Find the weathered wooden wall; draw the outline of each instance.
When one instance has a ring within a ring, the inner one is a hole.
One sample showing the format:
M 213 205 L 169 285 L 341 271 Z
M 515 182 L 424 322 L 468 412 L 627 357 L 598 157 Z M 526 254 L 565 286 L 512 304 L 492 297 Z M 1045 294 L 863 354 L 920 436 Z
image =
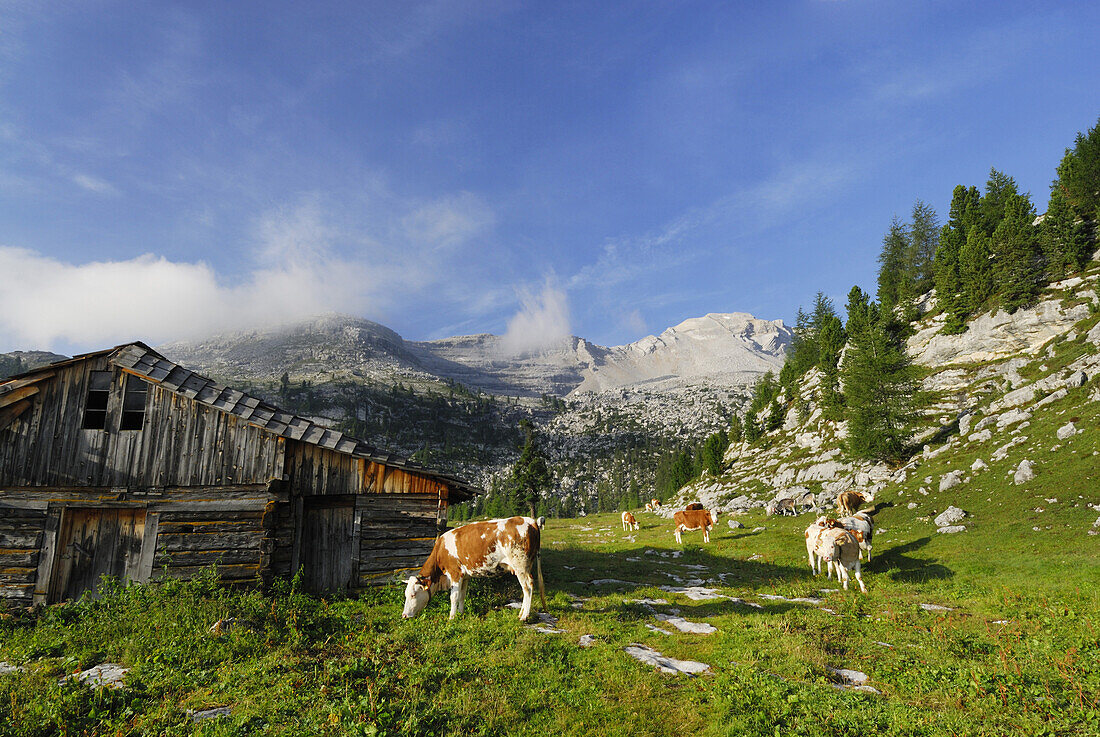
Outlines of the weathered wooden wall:
M 58 369 L 55 377 L 35 384 L 39 391 L 32 406 L 0 433 L 0 486 L 50 486 L 139 487 L 200 486 L 264 483 L 282 477 L 284 440 L 241 419 L 151 384 L 143 430 L 119 430 L 125 371 L 113 369 L 106 430 L 82 430 L 89 372 L 112 369 L 104 355 Z
M 360 514 L 360 539 L 359 586 L 364 587 L 388 582 L 396 573 L 419 568 L 430 554 L 436 538 L 445 525 L 445 507 L 441 507 L 439 496 L 435 494 L 410 494 L 367 494 L 358 499 L 357 510 Z
M 0 600 L 9 606 L 26 606 L 64 599 L 66 583 L 74 579 L 65 569 L 68 544 L 89 545 L 87 534 L 78 541 L 71 530 L 92 514 L 115 512 L 141 516 L 139 550 L 135 539 L 127 543 L 128 549 L 109 553 L 124 557 L 117 572 L 127 580 L 143 581 L 160 577 L 189 578 L 213 564 L 224 582 L 255 582 L 270 577 L 278 507 L 287 507 L 286 498 L 272 484 L 228 487 L 195 487 L 148 490 L 22 487 L 0 489 Z M 110 539 L 102 544 L 111 547 L 114 543 Z

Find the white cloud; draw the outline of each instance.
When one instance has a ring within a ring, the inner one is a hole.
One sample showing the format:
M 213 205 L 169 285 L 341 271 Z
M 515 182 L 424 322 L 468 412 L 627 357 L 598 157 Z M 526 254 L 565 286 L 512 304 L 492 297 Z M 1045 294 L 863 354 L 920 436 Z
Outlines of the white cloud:
M 412 205 L 413 232 L 401 235 L 402 216 L 397 216 L 398 227 L 380 227 L 392 240 L 384 242 L 356 228 L 337 226 L 314 195 L 295 205 L 278 208 L 256 220 L 251 257 L 244 259 L 243 274 L 230 284 L 206 262 L 173 260 L 154 254 L 74 265 L 27 249 L 0 246 L 0 273 L 8 277 L 0 296 L 0 347 L 47 349 L 65 346 L 93 349 L 134 339 L 152 343 L 288 322 L 332 311 L 377 317 L 404 299 L 415 299 L 419 290 L 433 289 L 454 274 L 444 258 L 428 256 L 443 247 L 472 237 L 493 220 L 490 211 L 471 196 Z
M 71 176 L 71 180 L 80 187 L 97 194 L 117 194 L 116 188 L 109 183 L 103 180 L 93 176 L 81 173 L 76 173 Z
M 528 291 L 520 291 L 521 310 L 508 321 L 507 331 L 502 339 L 502 348 L 509 356 L 535 352 L 551 347 L 571 334 L 568 300 L 566 293 L 548 280 L 539 294 L 534 294 Z

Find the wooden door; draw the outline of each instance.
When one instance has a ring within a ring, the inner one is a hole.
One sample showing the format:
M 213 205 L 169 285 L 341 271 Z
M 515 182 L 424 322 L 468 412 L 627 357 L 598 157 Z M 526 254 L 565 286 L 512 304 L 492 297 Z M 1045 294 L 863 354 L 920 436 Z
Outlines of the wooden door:
M 315 592 L 330 592 L 347 590 L 354 574 L 354 560 L 358 558 L 354 533 L 354 496 L 319 496 L 304 499 L 300 556 L 299 560 L 303 570 L 303 583 L 306 589 Z
M 94 596 L 103 575 L 110 575 L 125 581 L 137 578 L 146 514 L 145 509 L 100 509 L 68 508 L 63 512 L 58 539 L 58 552 L 48 598 L 49 603 L 78 598 L 87 592 Z

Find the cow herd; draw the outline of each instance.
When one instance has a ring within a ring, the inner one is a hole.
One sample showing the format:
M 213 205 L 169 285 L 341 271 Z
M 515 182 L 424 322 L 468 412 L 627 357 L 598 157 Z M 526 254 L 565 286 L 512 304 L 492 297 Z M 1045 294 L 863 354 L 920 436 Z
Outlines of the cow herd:
M 403 618 L 410 618 L 422 611 L 434 593 L 440 590 L 450 590 L 450 619 L 463 612 L 467 585 L 470 577 L 489 574 L 499 569 L 515 574 L 524 593 L 519 616 L 522 621 L 530 617 L 535 583 L 537 583 L 543 609 L 546 605 L 541 563 L 541 533 L 546 518 L 512 517 L 471 523 L 445 532 L 437 538 L 432 551 L 418 573 L 407 578 Z M 862 593 L 867 593 L 861 575 L 861 562 L 864 550 L 870 563 L 876 508 L 861 511 L 857 508 L 867 499 L 858 493 L 846 492 L 837 499 L 837 510 L 846 516 L 835 518 L 821 516 L 805 530 L 806 551 L 811 569 L 816 576 L 824 563 L 830 579 L 834 568 L 845 591 L 853 575 Z M 698 503 L 691 503 L 673 514 L 676 543 L 682 543 L 682 532 L 701 530 L 704 542 L 709 542 L 709 534 L 719 514 Z M 621 516 L 623 531 L 638 530 L 639 525 L 633 513 L 625 510 Z M 646 511 L 655 512 L 661 508 L 660 501 L 654 499 L 645 505 Z

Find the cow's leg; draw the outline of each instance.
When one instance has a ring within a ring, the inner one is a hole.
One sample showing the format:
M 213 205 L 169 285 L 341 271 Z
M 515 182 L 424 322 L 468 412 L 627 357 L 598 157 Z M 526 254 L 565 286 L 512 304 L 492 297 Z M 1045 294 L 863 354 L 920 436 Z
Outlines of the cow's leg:
M 861 576 L 861 568 L 859 563 L 857 560 L 854 570 L 854 575 L 859 585 L 861 593 L 866 594 L 867 591 Z
M 454 619 L 458 613 L 464 610 L 464 599 L 466 580 L 464 576 L 456 582 L 452 582 L 450 593 L 450 613 L 449 618 Z
M 533 596 L 533 581 L 530 572 L 524 570 L 520 570 L 515 573 L 523 591 L 523 599 L 519 617 L 523 621 L 527 620 L 531 612 Z
M 682 544 L 681 529 L 678 525 L 674 532 L 675 539 L 678 544 Z
M 838 580 L 842 581 L 844 590 L 848 589 L 849 576 L 847 568 L 843 564 L 838 562 L 836 567 L 837 569 Z
M 869 564 L 871 561 L 871 545 L 868 545 L 867 550 L 867 560 Z
M 708 543 L 709 541 L 709 528 L 704 526 L 703 531 L 703 539 L 704 543 Z

